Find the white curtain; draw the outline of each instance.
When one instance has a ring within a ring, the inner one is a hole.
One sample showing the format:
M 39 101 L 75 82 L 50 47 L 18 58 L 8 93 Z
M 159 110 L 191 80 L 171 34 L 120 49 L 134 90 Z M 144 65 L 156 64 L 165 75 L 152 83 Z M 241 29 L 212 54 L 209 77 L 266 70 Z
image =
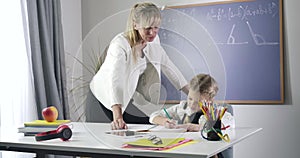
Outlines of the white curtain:
M 17 127 L 23 126 L 23 122 L 37 119 L 36 105 L 34 99 L 33 79 L 31 71 L 30 50 L 28 39 L 26 13 L 26 2 L 21 0 L 12 0 L 7 1 L 0 1 L 0 14 L 1 18 L 0 39 L 0 70 L 1 75 L 0 80 L 0 112 L 1 116 L 0 118 L 1 134 L 3 134 L 9 130 L 17 131 Z M 33 157 L 33 154 L 13 152 L 0 152 L 0 157 L 4 158 L 9 157 Z

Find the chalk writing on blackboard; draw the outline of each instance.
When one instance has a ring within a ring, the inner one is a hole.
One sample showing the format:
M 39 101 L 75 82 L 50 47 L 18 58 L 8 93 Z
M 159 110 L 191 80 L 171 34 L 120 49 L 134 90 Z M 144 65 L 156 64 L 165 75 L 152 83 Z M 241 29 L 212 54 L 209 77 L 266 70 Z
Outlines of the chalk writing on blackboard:
M 264 37 L 262 37 L 264 36 L 256 33 L 255 32 L 252 28 L 249 22 L 247 21 L 245 22 L 247 23 L 252 39 L 257 46 L 262 45 L 277 45 L 280 43 L 278 42 L 270 42 L 266 41 Z M 234 36 L 233 33 L 235 29 L 235 23 L 232 27 L 231 31 L 229 35 L 226 43 L 218 42 L 215 43 L 217 44 L 221 44 L 236 45 L 247 44 L 250 43 L 246 41 L 244 42 L 238 42 L 236 41 Z
M 238 18 L 238 19 L 243 20 L 247 20 L 248 17 L 253 16 L 258 16 L 269 15 L 272 17 L 276 17 L 274 16 L 278 15 L 278 6 L 276 3 L 272 2 L 268 3 L 270 4 L 264 5 L 260 5 L 262 4 L 257 5 L 257 8 L 251 8 L 247 5 L 243 6 L 243 4 L 236 8 L 232 8 L 230 7 L 225 9 L 221 8 L 212 8 L 207 14 L 207 19 L 210 20 L 215 20 L 219 21 L 224 20 L 230 20 Z M 192 13 L 194 12 L 193 10 Z
M 248 44 L 248 42 L 238 42 L 234 39 L 236 39 L 233 34 L 234 30 L 235 30 L 235 26 L 237 25 L 233 24 L 231 31 L 229 35 L 226 43 L 216 42 L 216 44 L 224 44 L 233 45 Z
M 276 42 L 267 42 L 262 35 L 256 34 L 253 30 L 248 21 L 246 22 L 248 26 L 254 41 L 255 41 L 255 44 L 258 45 L 277 45 L 280 43 Z
M 186 7 L 179 6 L 178 8 L 174 7 L 162 11 L 162 28 L 159 34 L 161 38 L 161 42 L 169 56 L 173 59 L 174 63 L 184 68 L 180 68 L 189 81 L 193 75 L 200 73 L 210 73 L 219 83 L 219 87 L 220 91 L 216 99 L 228 101 L 228 103 L 284 103 L 283 92 L 284 88 L 283 83 L 283 51 L 282 0 L 256 0 L 254 1 L 223 3 L 222 2 L 202 5 L 190 5 Z M 166 100 L 181 100 L 182 94 L 178 93 L 174 94 L 175 88 L 162 76 L 162 83 L 166 91 Z M 182 61 L 183 58 L 188 61 Z M 188 64 L 189 69 L 186 68 Z

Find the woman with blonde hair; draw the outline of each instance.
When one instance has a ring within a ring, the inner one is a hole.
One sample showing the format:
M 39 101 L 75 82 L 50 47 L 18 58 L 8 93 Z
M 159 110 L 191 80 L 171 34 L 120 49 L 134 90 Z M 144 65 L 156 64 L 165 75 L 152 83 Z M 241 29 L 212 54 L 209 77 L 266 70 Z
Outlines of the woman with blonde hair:
M 188 84 L 184 77 L 178 69 L 172 62 L 167 55 L 165 51 L 160 44 L 159 36 L 157 36 L 161 21 L 161 16 L 159 8 L 155 4 L 148 2 L 142 2 L 134 5 L 131 10 L 127 23 L 127 27 L 126 31 L 115 36 L 108 47 L 107 54 L 104 62 L 90 83 L 90 88 L 92 92 L 101 104 L 102 109 L 112 122 L 111 123 L 111 129 L 128 129 L 126 123 L 149 123 L 149 119 L 148 115 L 152 112 L 149 109 L 150 105 L 157 105 L 160 98 L 160 84 L 161 70 L 171 82 L 177 90 L 181 90 L 188 94 Z

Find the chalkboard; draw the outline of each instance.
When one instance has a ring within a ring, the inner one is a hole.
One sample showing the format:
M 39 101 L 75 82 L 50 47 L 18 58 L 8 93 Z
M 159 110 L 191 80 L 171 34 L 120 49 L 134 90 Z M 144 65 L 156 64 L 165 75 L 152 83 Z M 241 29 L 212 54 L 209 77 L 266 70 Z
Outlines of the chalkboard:
M 215 99 L 224 101 L 232 104 L 237 103 L 242 104 L 246 103 L 255 104 L 279 104 L 284 102 L 283 65 L 283 41 L 282 6 L 282 0 L 258 0 L 254 1 L 231 1 L 168 7 L 162 11 L 162 22 L 159 34 L 162 45 L 171 59 L 183 73 L 188 81 L 195 75 L 199 73 L 206 73 L 212 75 L 217 81 L 220 89 Z M 167 103 L 175 103 L 187 97 L 176 90 L 164 75 L 162 75 L 162 91 Z

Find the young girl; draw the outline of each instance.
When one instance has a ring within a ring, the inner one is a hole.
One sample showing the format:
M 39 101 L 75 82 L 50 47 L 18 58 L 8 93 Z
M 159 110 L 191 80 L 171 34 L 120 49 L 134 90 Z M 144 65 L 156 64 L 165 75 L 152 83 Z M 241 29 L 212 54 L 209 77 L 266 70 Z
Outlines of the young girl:
M 201 130 L 204 125 L 206 120 L 200 108 L 199 103 L 205 101 L 212 102 L 218 91 L 218 87 L 217 83 L 214 78 L 207 74 L 199 74 L 192 78 L 189 84 L 190 89 L 188 95 L 187 100 L 182 101 L 178 104 L 171 107 L 167 109 L 163 109 L 155 112 L 150 115 L 149 122 L 153 124 L 157 124 L 162 125 L 168 128 L 185 128 L 189 131 L 197 131 Z M 235 122 L 233 116 L 229 112 L 225 112 L 221 120 L 223 127 L 226 126 L 234 127 Z M 170 118 L 165 114 L 168 113 Z

